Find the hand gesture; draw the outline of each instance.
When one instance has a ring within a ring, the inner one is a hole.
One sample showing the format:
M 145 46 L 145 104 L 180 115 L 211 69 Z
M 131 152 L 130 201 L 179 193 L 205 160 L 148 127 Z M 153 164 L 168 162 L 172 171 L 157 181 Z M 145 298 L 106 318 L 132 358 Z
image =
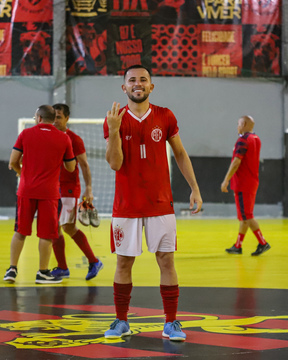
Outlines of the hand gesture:
M 119 115 L 120 105 L 120 103 L 113 102 L 111 110 L 110 109 L 107 113 L 107 123 L 109 128 L 109 132 L 119 131 L 121 125 L 122 119 L 123 116 L 126 111 L 125 107 Z

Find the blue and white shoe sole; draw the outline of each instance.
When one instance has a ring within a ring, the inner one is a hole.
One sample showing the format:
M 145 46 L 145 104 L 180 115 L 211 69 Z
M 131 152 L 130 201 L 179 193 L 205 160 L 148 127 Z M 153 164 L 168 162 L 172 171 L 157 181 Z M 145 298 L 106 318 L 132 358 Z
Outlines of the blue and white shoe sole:
M 186 340 L 186 336 L 185 338 L 181 337 L 171 337 L 167 334 L 164 332 L 162 332 L 162 336 L 166 338 L 169 338 L 169 340 L 174 341 L 184 341 Z
M 120 338 L 124 336 L 128 336 L 132 334 L 131 330 L 130 330 L 126 332 L 121 334 L 120 336 L 114 335 L 105 335 L 104 334 L 105 338 L 110 339 L 115 339 Z

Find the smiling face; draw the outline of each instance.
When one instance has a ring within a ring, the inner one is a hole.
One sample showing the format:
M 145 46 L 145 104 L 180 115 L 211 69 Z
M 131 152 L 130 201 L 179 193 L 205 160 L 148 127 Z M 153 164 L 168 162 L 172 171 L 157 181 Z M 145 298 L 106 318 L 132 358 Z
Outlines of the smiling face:
M 151 77 L 147 70 L 143 68 L 135 68 L 129 70 L 126 74 L 124 83 L 122 86 L 123 91 L 127 94 L 128 98 L 132 101 L 136 103 L 141 103 L 145 101 L 153 90 L 154 86 L 151 82 Z

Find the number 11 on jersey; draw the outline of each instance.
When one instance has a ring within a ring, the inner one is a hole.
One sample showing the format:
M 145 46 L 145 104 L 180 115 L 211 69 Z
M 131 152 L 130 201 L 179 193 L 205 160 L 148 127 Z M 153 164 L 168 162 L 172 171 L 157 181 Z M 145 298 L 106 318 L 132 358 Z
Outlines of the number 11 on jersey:
M 145 159 L 146 157 L 146 148 L 145 144 L 140 144 L 140 157 L 141 159 Z

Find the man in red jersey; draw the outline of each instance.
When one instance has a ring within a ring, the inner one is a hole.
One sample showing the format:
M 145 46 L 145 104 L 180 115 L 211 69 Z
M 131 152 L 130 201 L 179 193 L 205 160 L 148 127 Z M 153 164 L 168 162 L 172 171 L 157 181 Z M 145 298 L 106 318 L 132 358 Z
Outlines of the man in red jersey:
M 78 200 L 81 194 L 81 188 L 80 184 L 78 162 L 81 168 L 86 187 L 82 197 L 87 203 L 92 205 L 93 198 L 91 174 L 83 141 L 79 136 L 67 128 L 67 124 L 70 114 L 70 108 L 65 104 L 56 104 L 52 106 L 56 110 L 56 115 L 54 124 L 56 128 L 67 134 L 71 140 L 74 154 L 77 162 L 75 170 L 71 173 L 62 166 L 60 175 L 61 211 L 59 222 L 59 236 L 53 240 L 53 248 L 58 265 L 51 273 L 55 276 L 68 278 L 70 274 L 66 261 L 65 252 L 65 240 L 61 228 L 71 237 L 87 258 L 89 263 L 88 273 L 85 280 L 93 279 L 103 267 L 103 263 L 95 256 L 84 233 L 76 227 L 77 211 Z M 94 207 L 93 211 L 89 211 L 90 221 L 99 221 L 97 211 Z
M 191 162 L 187 153 L 182 144 L 175 116 L 169 109 L 156 106 L 149 103 L 149 96 L 154 88 L 149 70 L 140 65 L 133 65 L 125 71 L 122 89 L 128 98 L 128 105 L 120 110 L 120 104 L 113 103 L 112 108 L 107 114 L 104 124 L 104 136 L 107 142 L 106 159 L 112 169 L 116 171 L 115 192 L 111 229 L 111 251 L 117 253 L 117 265 L 114 280 L 114 301 L 116 309 L 116 319 L 105 333 L 106 338 L 116 338 L 131 334 L 127 316 L 132 288 L 132 267 L 136 257 L 142 254 L 142 229 L 145 228 L 145 234 L 148 250 L 156 255 L 156 260 L 160 269 L 160 288 L 166 319 L 162 336 L 177 341 L 185 341 L 186 335 L 181 329 L 181 324 L 176 320 L 179 292 L 178 281 L 174 263 L 174 252 L 176 248 L 176 226 L 166 149 L 166 140 L 171 146 L 177 163 L 192 191 L 190 198 L 190 207 L 193 214 L 200 211 L 202 204 L 202 200 Z M 198 208 L 192 211 L 195 202 Z
M 10 267 L 4 276 L 4 280 L 14 282 L 17 275 L 17 264 L 27 236 L 31 235 L 32 221 L 37 210 L 37 235 L 39 238 L 39 245 L 40 265 L 36 277 L 36 284 L 54 283 L 58 283 L 63 280 L 52 275 L 48 269 L 52 246 L 52 239 L 57 237 L 58 229 L 58 201 L 60 197 L 59 187 L 60 189 L 59 178 L 61 166 L 64 160 L 64 165 L 68 171 L 74 171 L 76 163 L 71 142 L 68 136 L 56 129 L 53 125 L 55 118 L 55 111 L 50 105 L 42 105 L 36 111 L 35 116 L 36 126 L 23 130 L 18 137 L 11 153 L 9 164 L 9 168 L 14 170 L 20 178 L 19 187 L 17 193 L 17 208 L 15 226 L 15 232 L 12 238 L 11 244 Z
M 234 190 L 235 201 L 237 210 L 237 216 L 240 222 L 239 227 L 239 233 L 235 244 L 230 248 L 225 250 L 231 254 L 242 254 L 242 243 L 249 227 L 252 230 L 258 241 L 257 250 L 250 255 L 257 256 L 270 249 L 270 245 L 266 241 L 263 236 L 258 223 L 255 219 L 253 213 L 256 195 L 259 183 L 259 167 L 261 143 L 260 138 L 253 132 L 254 126 L 254 119 L 250 116 L 243 116 L 238 121 L 238 131 L 239 137 L 234 147 L 231 164 L 221 185 L 221 192 L 228 192 L 228 186 L 231 178 L 231 189 Z

